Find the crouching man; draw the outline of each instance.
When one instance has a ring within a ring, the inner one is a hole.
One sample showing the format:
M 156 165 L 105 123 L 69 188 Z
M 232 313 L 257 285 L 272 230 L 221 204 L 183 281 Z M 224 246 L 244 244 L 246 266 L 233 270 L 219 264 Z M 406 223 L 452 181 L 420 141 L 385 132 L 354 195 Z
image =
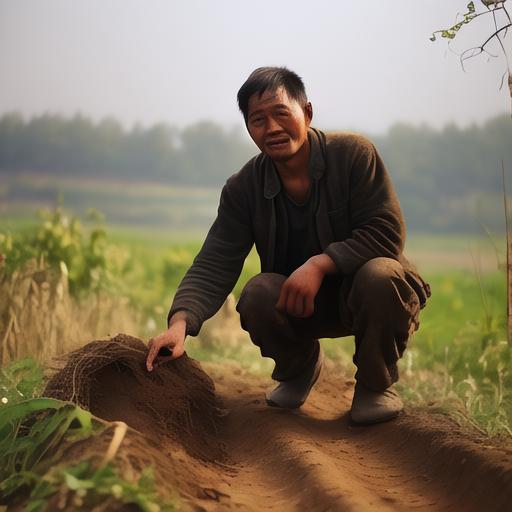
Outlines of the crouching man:
M 319 375 L 324 360 L 318 338 L 355 335 L 356 383 L 350 418 L 357 423 L 373 423 L 394 418 L 404 406 L 392 385 L 398 380 L 397 362 L 404 352 L 409 338 L 419 325 L 418 315 L 430 294 L 430 289 L 403 256 L 405 227 L 398 199 L 383 163 L 371 142 L 362 136 L 348 133 L 327 134 L 311 127 L 313 110 L 300 77 L 286 68 L 264 67 L 255 70 L 238 91 L 238 103 L 250 135 L 261 152 L 227 180 L 221 194 L 217 217 L 210 229 L 202 247 L 178 288 L 168 315 L 168 330 L 150 340 L 147 367 L 151 372 L 155 358 L 162 347 L 172 349 L 172 359 L 183 355 L 186 335 L 197 335 L 203 322 L 218 310 L 236 283 L 247 255 L 254 243 L 261 260 L 261 272 L 246 283 L 237 305 L 242 325 L 263 355 L 276 361 L 272 377 L 278 384 L 266 397 L 268 405 L 293 409 L 303 404 Z

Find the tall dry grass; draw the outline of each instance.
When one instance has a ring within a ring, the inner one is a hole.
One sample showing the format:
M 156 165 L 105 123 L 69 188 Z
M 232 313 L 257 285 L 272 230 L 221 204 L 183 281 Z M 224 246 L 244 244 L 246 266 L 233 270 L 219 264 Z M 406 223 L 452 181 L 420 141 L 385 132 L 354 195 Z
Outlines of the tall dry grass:
M 67 266 L 62 262 L 58 268 L 48 268 L 42 260 L 31 259 L 11 275 L 0 272 L 0 359 L 2 367 L 19 358 L 31 356 L 41 362 L 79 347 L 90 340 L 106 337 L 121 332 L 137 335 L 137 327 L 140 323 L 135 313 L 129 308 L 127 299 L 113 297 L 100 293 L 91 294 L 81 300 L 70 297 L 69 290 Z

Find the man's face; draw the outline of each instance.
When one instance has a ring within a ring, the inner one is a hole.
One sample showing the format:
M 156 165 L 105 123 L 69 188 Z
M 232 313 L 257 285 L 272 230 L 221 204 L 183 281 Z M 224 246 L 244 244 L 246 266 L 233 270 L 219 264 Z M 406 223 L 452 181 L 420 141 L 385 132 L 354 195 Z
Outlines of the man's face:
M 247 127 L 251 137 L 261 151 L 276 161 L 286 161 L 293 157 L 302 147 L 307 140 L 307 133 L 312 117 L 311 106 L 309 102 L 304 110 L 296 100 L 289 98 L 285 88 L 281 87 L 274 91 L 266 91 L 260 96 L 258 92 L 249 97 Z

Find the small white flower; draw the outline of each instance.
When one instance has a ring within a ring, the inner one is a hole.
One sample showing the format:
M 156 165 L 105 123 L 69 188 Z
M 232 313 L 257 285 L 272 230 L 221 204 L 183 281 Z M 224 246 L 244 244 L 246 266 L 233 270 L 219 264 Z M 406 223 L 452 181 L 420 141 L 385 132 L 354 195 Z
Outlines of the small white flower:
M 153 318 L 149 318 L 146 325 L 146 329 L 150 331 L 152 331 L 156 329 L 157 325 L 154 319 Z
M 8 398 L 6 397 L 2 397 L 1 401 L 3 404 L 7 404 L 8 402 Z
M 121 498 L 123 494 L 123 490 L 121 485 L 117 484 L 113 484 L 111 488 L 112 495 L 117 499 L 119 499 Z

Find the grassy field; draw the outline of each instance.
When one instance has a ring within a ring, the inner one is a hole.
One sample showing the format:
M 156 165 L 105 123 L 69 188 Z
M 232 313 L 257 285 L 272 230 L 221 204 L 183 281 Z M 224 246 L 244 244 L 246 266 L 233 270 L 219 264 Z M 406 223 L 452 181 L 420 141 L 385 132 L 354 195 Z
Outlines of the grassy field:
M 426 235 L 411 238 L 409 254 L 431 286 L 434 293 L 420 316 L 421 326 L 412 338 L 409 349 L 400 363 L 402 377 L 401 392 L 413 403 L 423 404 L 431 402 L 441 406 L 464 408 L 470 420 L 489 432 L 507 431 L 512 423 L 512 375 L 510 371 L 511 354 L 506 341 L 506 297 L 505 274 L 497 265 L 505 257 L 503 252 L 497 254 L 488 238 L 468 238 L 462 235 L 448 237 Z M 161 326 L 174 289 L 200 246 L 201 240 L 182 242 L 171 233 L 162 234 L 112 229 L 112 240 L 131 248 L 132 253 L 152 267 L 151 280 L 163 270 L 165 277 L 161 283 L 167 283 L 162 291 L 161 302 L 154 307 L 156 325 Z M 197 358 L 222 360 L 226 356 L 245 361 L 248 367 L 267 373 L 272 366 L 262 361 L 257 350 L 245 350 L 228 354 L 221 350 L 205 351 L 201 346 L 189 341 L 189 353 Z M 324 341 L 326 352 L 349 372 L 355 370 L 350 361 L 354 343 L 349 339 Z M 248 258 L 234 292 L 237 297 L 246 280 L 259 271 L 258 255 L 253 251 Z
M 433 400 L 442 405 L 454 401 L 463 406 L 473 421 L 490 432 L 508 430 L 512 424 L 512 374 L 510 369 L 511 355 L 505 339 L 505 317 L 506 293 L 504 272 L 500 268 L 504 261 L 505 247 L 503 240 L 486 236 L 416 234 L 409 237 L 406 252 L 432 287 L 433 295 L 420 317 L 421 325 L 400 363 L 402 392 L 413 403 L 425 403 Z M 124 224 L 106 223 L 106 241 L 93 250 L 101 252 L 99 260 L 102 266 L 91 273 L 105 277 L 104 291 L 126 301 L 137 320 L 136 334 L 146 339 L 164 329 L 167 311 L 176 288 L 202 243 L 207 227 L 177 229 L 160 225 L 139 227 Z M 32 214 L 16 215 L 12 213 L 0 217 L 0 233 L 11 233 L 13 240 L 27 237 L 22 247 L 41 244 L 41 240 L 33 236 L 43 224 Z M 207 349 L 199 343 L 189 342 L 189 354 L 201 359 L 230 357 L 241 360 L 254 369 L 269 372 L 269 362 L 262 363 L 257 350 L 223 351 L 221 342 L 215 349 Z M 354 344 L 349 340 L 325 341 L 326 352 L 349 371 L 354 371 L 350 361 Z M 247 280 L 260 270 L 258 257 L 254 249 L 248 257 L 234 293 L 236 299 Z M 68 227 L 54 226 L 47 236 L 53 245 L 65 244 Z M 84 240 L 95 230 L 94 224 L 85 222 L 81 234 Z M 91 252 L 90 242 L 85 241 L 81 250 Z
M 438 405 L 456 403 L 465 408 L 471 420 L 490 432 L 507 430 L 512 421 L 512 378 L 509 370 L 510 352 L 505 340 L 505 326 L 506 292 L 504 272 L 497 268 L 504 258 L 504 244 L 499 245 L 498 254 L 488 237 L 438 236 L 429 234 L 410 237 L 408 244 L 408 256 L 417 264 L 425 279 L 431 284 L 433 295 L 420 317 L 421 325 L 411 342 L 410 347 L 400 365 L 402 376 L 402 393 L 413 403 L 423 404 L 434 401 Z M 178 282 L 200 245 L 200 240 L 182 243 L 170 233 L 160 236 L 137 232 L 113 229 L 112 234 L 117 243 L 127 244 L 135 251 L 151 251 L 154 263 L 160 258 L 168 262 L 179 261 L 182 266 L 172 279 L 167 280 L 170 289 Z M 354 343 L 349 339 L 324 341 L 327 353 L 342 363 L 348 372 L 355 370 L 350 362 Z M 246 280 L 259 271 L 259 260 L 254 250 L 248 258 L 234 292 L 237 297 Z M 223 358 L 222 354 L 209 354 L 195 346 L 190 353 L 205 358 L 212 357 Z M 268 363 L 247 362 L 251 367 L 268 372 Z M 261 360 L 257 351 L 245 351 L 240 356 Z
M 30 173 L 19 173 L 13 176 L 0 174 L 0 216 L 29 220 L 35 207 L 53 207 L 61 205 L 79 215 L 83 218 L 91 207 L 102 212 L 110 223 L 128 227 L 139 226 L 156 226 L 160 228 L 176 228 L 181 226 L 183 231 L 203 229 L 215 217 L 220 189 L 216 188 L 184 187 L 142 182 L 136 183 L 128 183 L 124 181 L 90 180 L 84 178 L 47 176 Z
M 124 232 L 128 238 L 141 238 L 147 230 L 159 240 L 201 238 L 215 217 L 221 187 L 187 187 L 141 181 L 136 182 L 90 179 L 73 176 L 56 176 L 30 172 L 18 172 L 14 174 L 0 174 L 0 223 L 4 224 L 9 220 L 13 223 L 31 223 L 36 208 L 50 208 L 60 205 L 83 218 L 91 208 L 101 211 L 109 225 L 116 227 L 115 231 Z M 418 237 L 414 226 L 409 226 L 409 249 L 413 251 L 456 252 L 468 250 L 468 241 L 474 240 L 474 236 L 456 236 L 452 233 L 444 234 L 429 234 Z M 475 225 L 474 233 L 479 233 L 485 238 L 485 225 Z M 496 206 L 496 202 L 482 196 L 481 203 Z M 483 222 L 489 216 L 474 214 Z M 426 211 L 424 215 L 435 215 L 434 211 Z M 486 242 L 486 250 L 494 251 Z

